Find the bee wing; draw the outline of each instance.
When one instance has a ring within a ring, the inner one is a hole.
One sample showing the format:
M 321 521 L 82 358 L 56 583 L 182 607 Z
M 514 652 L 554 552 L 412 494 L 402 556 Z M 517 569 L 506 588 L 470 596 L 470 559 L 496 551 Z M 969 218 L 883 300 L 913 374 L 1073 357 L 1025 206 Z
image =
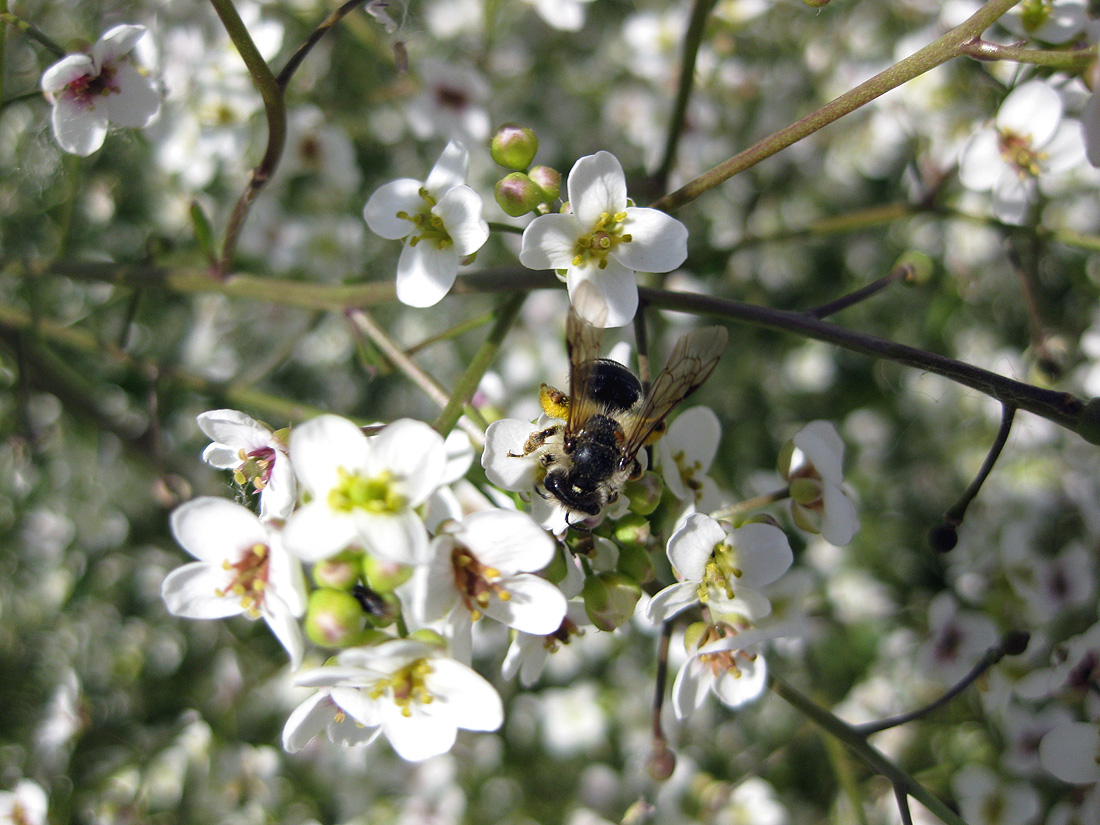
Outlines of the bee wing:
M 654 381 L 641 409 L 626 435 L 623 453 L 626 461 L 631 460 L 677 404 L 688 396 L 706 380 L 716 367 L 727 344 L 728 334 L 724 327 L 713 326 L 693 330 L 678 340 L 664 368 Z
M 591 395 L 586 389 L 591 381 L 593 371 L 600 353 L 600 342 L 603 329 L 599 326 L 593 326 L 583 319 L 576 310 L 571 308 L 567 319 L 567 348 L 570 368 L 569 377 L 569 407 L 566 428 L 567 435 L 577 433 L 592 416 L 599 412 L 599 406 L 592 400 Z

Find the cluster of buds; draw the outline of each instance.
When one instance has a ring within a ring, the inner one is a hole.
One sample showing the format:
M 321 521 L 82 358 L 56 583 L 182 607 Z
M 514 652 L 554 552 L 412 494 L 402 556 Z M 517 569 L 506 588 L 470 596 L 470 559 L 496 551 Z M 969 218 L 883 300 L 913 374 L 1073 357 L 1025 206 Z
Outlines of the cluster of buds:
M 501 126 L 491 139 L 490 154 L 495 163 L 511 171 L 495 184 L 494 191 L 496 202 L 508 216 L 517 217 L 533 212 L 546 213 L 550 206 L 559 196 L 562 175 L 553 168 L 541 165 L 530 167 L 540 145 L 537 136 L 532 129 L 511 122 Z

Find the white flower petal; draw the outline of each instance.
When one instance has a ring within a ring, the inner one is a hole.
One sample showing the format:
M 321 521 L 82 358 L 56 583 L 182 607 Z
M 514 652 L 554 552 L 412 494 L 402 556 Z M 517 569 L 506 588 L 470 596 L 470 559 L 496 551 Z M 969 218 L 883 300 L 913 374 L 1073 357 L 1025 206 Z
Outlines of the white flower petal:
M 64 91 L 69 84 L 80 78 L 95 74 L 95 69 L 91 57 L 85 54 L 70 54 L 50 66 L 44 73 L 41 80 L 41 87 L 46 96 L 58 95 Z
M 1080 784 L 1100 782 L 1100 725 L 1095 723 L 1071 722 L 1061 724 L 1045 734 L 1040 742 L 1039 755 L 1042 766 L 1056 777 L 1066 782 Z
M 101 147 L 106 137 L 108 126 L 108 119 L 105 107 L 84 102 L 63 93 L 55 102 L 51 115 L 53 130 L 58 143 L 64 151 L 83 157 L 89 156 Z
M 162 597 L 171 613 L 181 617 L 197 619 L 218 619 L 241 614 L 244 610 L 239 598 L 218 595 L 217 591 L 225 587 L 228 582 L 223 570 L 203 562 L 193 562 L 176 569 L 166 576 L 162 585 Z
M 684 581 L 667 586 L 652 597 L 646 607 L 646 617 L 655 623 L 661 623 L 676 615 L 686 609 L 699 603 L 699 581 Z
M 832 422 L 821 420 L 815 420 L 802 427 L 793 437 L 794 446 L 801 450 L 808 463 L 812 464 L 824 481 L 838 485 L 843 479 L 843 466 L 844 444 Z
M 724 543 L 727 539 L 727 533 L 717 521 L 704 514 L 691 514 L 669 540 L 667 548 L 667 555 L 675 571 L 683 579 L 697 582 L 701 581 L 705 572 L 705 566 L 718 544 Z
M 409 178 L 405 178 L 392 181 L 381 186 L 370 196 L 363 210 L 363 216 L 369 228 L 376 234 L 384 238 L 393 240 L 402 239 L 411 234 L 417 228 L 410 219 L 396 216 L 399 211 L 412 215 L 418 214 L 426 204 L 419 194 L 422 182 Z
M 553 558 L 556 544 L 527 514 L 522 512 L 495 509 L 473 512 L 462 521 L 462 529 L 457 538 L 472 550 L 479 561 L 484 565 L 495 568 L 505 575 L 517 572 L 536 572 L 547 566 Z
M 445 227 L 454 244 L 454 251 L 461 257 L 469 255 L 480 249 L 489 238 L 489 230 L 487 222 L 482 218 L 482 199 L 475 190 L 465 184 L 450 188 L 431 211 L 442 219 Z
M 288 607 L 279 597 L 277 593 L 267 592 L 264 596 L 262 615 L 270 629 L 290 656 L 292 669 L 297 669 L 301 664 L 304 653 L 304 640 L 300 626 Z
M 272 439 L 271 431 L 247 415 L 239 411 L 230 409 L 222 409 L 203 412 L 197 416 L 197 422 L 201 431 L 215 442 L 214 446 L 223 445 L 237 450 L 241 449 L 250 450 L 269 445 Z
M 624 231 L 632 236 L 632 240 L 615 246 L 611 254 L 627 267 L 636 271 L 664 273 L 677 268 L 686 260 L 688 231 L 684 224 L 660 210 L 645 208 L 630 207 L 626 209 L 626 219 L 624 223 Z
M 493 597 L 485 608 L 484 613 L 506 625 L 520 631 L 537 635 L 548 635 L 558 630 L 566 613 L 566 599 L 559 589 L 552 583 L 533 574 L 522 573 L 501 580 L 500 585 L 510 594 L 507 600 Z
M 434 696 L 440 697 L 447 708 L 447 715 L 459 727 L 466 730 L 483 731 L 496 731 L 503 722 L 503 708 L 499 694 L 489 682 L 470 668 L 452 659 L 440 657 L 430 660 L 432 671 L 425 679 L 427 686 Z
M 348 472 L 359 472 L 365 467 L 369 450 L 366 437 L 353 422 L 335 415 L 322 415 L 298 425 L 291 433 L 289 451 L 291 462 L 305 490 L 313 494 L 326 497 L 331 489 L 340 482 L 340 468 Z
M 840 486 L 834 485 L 825 485 L 823 492 L 824 517 L 821 526 L 821 534 L 829 542 L 838 546 L 844 546 L 850 543 L 859 528 L 859 521 L 855 505 Z
M 602 315 L 602 326 L 609 328 L 625 326 L 632 321 L 637 309 L 639 299 L 635 272 L 609 256 L 606 260 L 607 265 L 603 270 L 593 265 L 582 268 L 571 267 L 568 272 L 567 286 L 573 306 L 584 319 L 598 326 Z M 581 291 L 584 283 L 595 287 L 600 300 L 575 300 L 575 296 Z
M 986 192 L 991 191 L 1004 167 L 1004 163 L 1000 151 L 1000 137 L 994 129 L 983 128 L 972 136 L 964 146 L 959 156 L 959 178 L 962 185 L 973 192 Z
M 696 709 L 701 705 L 706 696 L 713 678 L 708 669 L 704 668 L 696 657 L 690 657 L 681 667 L 674 681 L 671 694 L 673 709 L 678 720 L 684 720 Z
M 427 241 L 414 245 L 406 243 L 399 258 L 396 276 L 396 290 L 398 299 L 405 305 L 420 308 L 434 306 L 450 291 L 456 277 L 460 261 L 458 253 L 453 246 L 441 249 Z
M 379 559 L 405 565 L 422 564 L 429 554 L 429 537 L 425 526 L 418 516 L 411 510 L 393 514 L 383 513 L 371 513 L 360 510 L 353 514 L 357 529 L 357 534 L 372 555 Z
M 758 653 L 751 659 L 738 657 L 737 662 L 738 672 L 727 671 L 716 679 L 712 687 L 714 693 L 725 706 L 732 708 L 737 708 L 757 698 L 763 691 L 766 685 L 766 666 L 764 657 Z
M 92 57 L 97 67 L 101 67 L 114 63 L 129 53 L 147 30 L 144 26 L 123 24 L 112 28 L 102 35 L 92 48 Z
M 424 186 L 432 195 L 438 198 L 452 188 L 464 184 L 468 168 L 469 153 L 464 144 L 458 141 L 452 140 L 447 145 L 426 179 Z
M 160 96 L 151 81 L 129 61 L 117 64 L 114 82 L 118 92 L 106 95 L 105 102 L 108 118 L 113 123 L 121 127 L 136 128 L 144 127 L 153 119 L 160 109 Z
M 576 243 L 583 231 L 581 225 L 573 215 L 556 213 L 536 217 L 525 229 L 521 239 L 520 262 L 526 267 L 537 270 L 550 269 L 568 269 L 576 255 Z
M 383 712 L 381 720 L 383 732 L 396 753 L 407 761 L 418 762 L 447 752 L 452 748 L 458 731 L 455 726 L 426 715 L 420 707 L 415 708 L 411 716 L 405 718 L 395 704 L 390 704 Z
M 446 452 L 443 439 L 429 424 L 411 419 L 400 419 L 391 423 L 369 440 L 370 458 L 370 470 L 374 474 L 388 469 L 403 481 L 405 493 L 411 506 L 418 506 L 440 485 L 446 466 Z
M 203 561 L 219 564 L 225 559 L 235 563 L 240 555 L 256 544 L 268 545 L 269 541 L 268 533 L 256 516 L 246 508 L 226 499 L 214 497 L 201 497 L 185 503 L 174 510 L 170 518 L 171 529 L 176 539 L 184 549 L 194 557 Z
M 325 500 L 315 499 L 298 508 L 289 516 L 283 529 L 283 543 L 288 550 L 306 563 L 318 562 L 338 553 L 356 542 L 359 537 L 356 521 L 348 514 L 337 514 L 330 508 Z
M 618 159 L 609 152 L 602 151 L 578 159 L 569 173 L 567 183 L 569 202 L 573 213 L 585 231 L 593 226 L 603 213 L 614 214 L 627 209 L 627 193 L 625 175 Z
M 329 724 L 337 713 L 337 709 L 330 696 L 328 691 L 318 691 L 295 708 L 288 717 L 282 733 L 283 749 L 289 753 L 296 753 Z
M 793 562 L 793 555 L 786 534 L 776 526 L 762 523 L 749 523 L 735 530 L 732 535 L 733 544 L 736 548 L 737 564 L 742 573 L 737 583 L 750 587 L 759 587 L 772 583 L 782 576 Z
M 515 492 L 530 491 L 534 488 L 539 462 L 522 456 L 526 440 L 537 430 L 531 423 L 515 419 L 499 419 L 490 424 L 486 431 L 484 452 L 480 461 L 490 483 L 504 490 Z
M 997 128 L 1003 131 L 1010 131 L 1015 135 L 1029 137 L 1032 147 L 1041 147 L 1048 141 L 1058 127 L 1062 116 L 1063 106 L 1061 97 L 1056 90 L 1043 81 L 1035 80 L 1022 84 L 1009 93 L 1001 105 L 996 116 Z

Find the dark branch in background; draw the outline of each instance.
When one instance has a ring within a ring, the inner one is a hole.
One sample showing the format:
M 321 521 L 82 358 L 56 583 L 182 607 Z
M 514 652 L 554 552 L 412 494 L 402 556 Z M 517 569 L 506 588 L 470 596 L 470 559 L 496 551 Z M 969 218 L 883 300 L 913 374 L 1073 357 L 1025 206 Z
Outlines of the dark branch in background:
M 669 663 L 668 658 L 673 621 L 666 621 L 662 624 L 657 653 L 657 668 L 654 683 L 654 692 L 652 708 L 652 747 L 647 762 L 648 771 L 654 779 L 663 780 L 671 776 L 675 768 L 675 756 L 668 746 L 667 739 L 663 731 L 661 716 L 665 696 Z
M 365 4 L 369 0 L 348 0 L 321 23 L 295 52 L 275 80 L 281 90 L 285 91 L 294 73 L 312 49 L 323 37 L 330 30 L 341 20 L 357 7 Z
M 916 279 L 916 265 L 912 263 L 899 263 L 892 268 L 888 274 L 865 286 L 835 300 L 810 310 L 805 310 L 803 314 L 815 319 L 821 319 L 850 307 L 876 294 L 887 287 L 899 281 L 910 283 Z
M 1007 633 L 999 644 L 988 649 L 977 663 L 962 679 L 934 701 L 920 708 L 875 722 L 859 725 L 854 728 L 859 734 L 866 736 L 919 719 L 944 706 L 977 680 L 991 667 L 997 663 L 1006 655 L 1018 655 L 1024 652 L 1029 641 L 1029 634 L 1021 631 Z
M 930 545 L 938 552 L 948 552 L 957 544 L 957 529 L 961 524 L 969 505 L 977 495 L 1000 455 L 1006 443 L 1013 422 L 1016 408 L 1005 403 L 1002 410 L 1002 421 L 996 438 L 988 453 L 978 474 L 958 501 L 945 512 L 942 522 L 931 529 L 928 538 Z

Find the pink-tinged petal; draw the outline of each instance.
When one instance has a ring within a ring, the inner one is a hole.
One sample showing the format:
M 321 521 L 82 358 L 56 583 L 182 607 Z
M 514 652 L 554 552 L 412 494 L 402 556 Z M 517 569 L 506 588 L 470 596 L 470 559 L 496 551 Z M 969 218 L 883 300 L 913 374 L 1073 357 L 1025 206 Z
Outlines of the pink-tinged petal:
M 92 104 L 63 93 L 55 102 L 52 113 L 52 124 L 55 137 L 64 151 L 83 157 L 89 156 L 101 147 L 107 134 L 108 120 L 105 107 Z
M 224 559 L 235 563 L 240 556 L 256 544 L 267 545 L 269 541 L 268 533 L 256 516 L 246 508 L 229 500 L 216 497 L 201 497 L 185 503 L 176 508 L 171 515 L 170 522 L 173 534 L 182 547 L 197 559 L 219 565 Z
M 489 230 L 487 222 L 482 218 L 482 199 L 470 186 L 461 185 L 450 188 L 431 211 L 442 219 L 445 227 L 454 244 L 454 251 L 460 256 L 467 256 L 479 250 L 489 238 Z
M 576 254 L 576 242 L 584 231 L 574 215 L 557 213 L 537 217 L 526 227 L 521 240 L 520 262 L 526 267 L 537 270 L 550 269 L 565 269 L 571 266 Z
M 774 582 L 784 574 L 793 562 L 793 554 L 786 535 L 782 530 L 773 525 L 761 523 L 749 523 L 735 530 L 732 535 L 733 543 L 736 549 L 737 565 L 742 574 L 736 583 L 751 587 L 760 587 Z
M 707 562 L 712 555 L 716 546 L 727 541 L 727 533 L 717 521 L 703 514 L 692 514 L 684 522 L 680 529 L 675 532 L 668 542 L 667 555 L 675 571 L 684 580 L 697 582 L 702 580 Z
M 1032 147 L 1040 147 L 1048 141 L 1058 127 L 1062 116 L 1063 108 L 1061 97 L 1051 86 L 1044 82 L 1036 80 L 1027 82 L 1015 88 L 1005 99 L 998 110 L 995 121 L 998 129 L 1029 138 Z
M 435 305 L 448 293 L 454 282 L 459 266 L 459 255 L 453 246 L 441 250 L 427 241 L 414 245 L 406 244 L 401 252 L 396 273 L 396 291 L 399 301 L 408 306 L 422 308 Z
M 326 500 L 315 499 L 300 507 L 291 514 L 283 529 L 283 542 L 287 550 L 303 561 L 309 563 L 320 561 L 340 552 L 358 541 L 359 537 L 356 521 L 349 514 L 337 514 L 328 505 Z
M 738 671 L 728 671 L 720 675 L 715 681 L 712 688 L 714 693 L 723 704 L 731 708 L 737 708 L 757 698 L 763 691 L 766 685 L 766 663 L 762 655 L 757 654 L 751 659 L 739 656 L 736 661 Z
M 41 80 L 41 88 L 48 97 L 59 95 L 75 80 L 95 74 L 95 69 L 91 57 L 85 54 L 71 54 L 49 67 L 44 73 Z
M 850 543 L 859 528 L 859 521 L 855 505 L 840 486 L 826 485 L 823 490 L 823 502 L 824 516 L 821 527 L 821 534 L 829 542 L 838 546 L 844 546 Z
M 506 625 L 520 631 L 537 635 L 548 635 L 558 630 L 566 612 L 566 599 L 559 589 L 552 583 L 533 574 L 521 573 L 500 581 L 501 585 L 510 594 L 507 600 L 492 598 L 484 610 L 485 614 Z
M 683 581 L 667 586 L 652 597 L 646 607 L 646 615 L 649 620 L 655 623 L 660 623 L 699 603 L 699 581 Z
M 624 231 L 632 236 L 632 240 L 618 245 L 610 253 L 627 267 L 636 271 L 664 273 L 673 270 L 682 265 L 686 259 L 688 231 L 684 224 L 660 210 L 630 207 L 626 211 L 627 217 L 623 225 Z
M 282 737 L 284 750 L 291 754 L 299 751 L 334 719 L 338 711 L 328 691 L 319 691 L 307 699 L 291 712 L 284 726 Z
M 502 510 L 482 510 L 470 514 L 462 521 L 462 531 L 456 535 L 457 540 L 469 547 L 480 562 L 486 566 L 495 568 L 505 575 L 516 572 L 536 572 L 547 566 L 553 558 L 556 544 L 526 513 Z
M 570 205 L 575 216 L 585 231 L 589 231 L 604 212 L 613 215 L 627 208 L 627 192 L 625 175 L 618 159 L 609 152 L 602 151 L 583 157 L 576 161 L 568 176 L 567 185 Z
M 102 35 L 92 48 L 92 57 L 95 64 L 98 68 L 114 63 L 129 53 L 146 31 L 146 27 L 139 25 L 117 25 Z
M 1074 722 L 1061 724 L 1044 735 L 1039 746 L 1039 756 L 1043 767 L 1062 781 L 1079 784 L 1100 782 L 1100 727 L 1095 723 Z
M 431 692 L 442 699 L 443 705 L 451 711 L 449 715 L 458 727 L 466 730 L 481 731 L 494 731 L 500 728 L 503 721 L 503 709 L 499 694 L 489 682 L 467 666 L 448 658 L 435 658 L 430 661 L 432 671 L 425 677 L 426 685 Z
M 430 172 L 424 184 L 425 188 L 434 196 L 438 198 L 453 187 L 464 184 L 467 172 L 469 153 L 465 146 L 460 142 L 452 140 L 448 144 Z
M 117 67 L 114 82 L 118 92 L 107 95 L 105 101 L 109 120 L 120 127 L 139 128 L 146 126 L 159 111 L 161 101 L 160 96 L 151 81 L 130 62 L 122 62 Z
M 959 160 L 959 179 L 964 187 L 975 192 L 986 192 L 991 191 L 1005 167 L 1000 150 L 1000 138 L 993 129 L 984 128 L 972 136 L 962 149 Z
M 404 484 L 404 491 L 410 506 L 418 506 L 440 485 L 446 465 L 446 453 L 443 439 L 429 424 L 411 419 L 397 419 L 369 440 L 370 458 L 369 473 L 376 474 L 388 470 L 401 478 Z
M 244 610 L 238 597 L 218 595 L 218 591 L 228 585 L 228 578 L 221 569 L 204 562 L 193 562 L 176 569 L 167 575 L 162 585 L 162 597 L 171 613 L 181 617 L 197 619 L 218 619 L 241 614 Z
M 522 455 L 526 441 L 537 429 L 529 422 L 513 419 L 500 419 L 491 423 L 486 431 L 485 446 L 481 462 L 490 483 L 504 490 L 518 492 L 532 490 L 536 481 L 538 462 Z
M 443 722 L 425 714 L 418 707 L 410 717 L 403 717 L 395 704 L 387 703 L 382 718 L 382 730 L 396 753 L 406 761 L 417 762 L 448 752 L 453 746 L 456 738 L 457 729 L 454 725 Z
M 701 705 L 707 694 L 713 677 L 695 656 L 686 660 L 678 672 L 672 688 L 672 704 L 677 719 L 682 721 Z
M 633 320 L 639 301 L 635 272 L 609 257 L 606 261 L 607 265 L 603 270 L 593 266 L 569 269 L 567 280 L 567 288 L 574 306 L 582 317 L 590 323 L 598 325 L 602 316 L 604 327 L 613 328 L 627 325 Z M 585 282 L 595 287 L 599 300 L 575 301 L 574 296 Z
M 421 564 L 429 557 L 429 538 L 425 525 L 412 510 L 394 514 L 377 514 L 360 510 L 353 513 L 358 537 L 366 546 L 370 553 L 381 560 L 408 565 Z
M 353 473 L 361 471 L 365 466 L 369 450 L 366 437 L 353 422 L 335 415 L 323 415 L 309 420 L 294 428 L 290 436 L 289 455 L 293 466 L 304 489 L 316 495 L 327 496 L 330 490 L 340 482 L 340 469 Z
M 410 219 L 396 216 L 400 211 L 412 216 L 419 213 L 426 204 L 418 193 L 423 185 L 419 180 L 403 178 L 382 185 L 370 196 L 363 210 L 363 216 L 370 229 L 376 234 L 384 238 L 393 240 L 402 239 L 414 232 L 416 226 Z

